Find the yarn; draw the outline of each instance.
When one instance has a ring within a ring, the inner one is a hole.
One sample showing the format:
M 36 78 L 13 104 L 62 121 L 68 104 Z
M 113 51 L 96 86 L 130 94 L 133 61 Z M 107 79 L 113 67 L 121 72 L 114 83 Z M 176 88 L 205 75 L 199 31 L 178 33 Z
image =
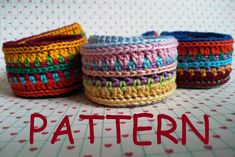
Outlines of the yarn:
M 231 71 L 232 56 L 233 50 L 233 43 L 234 41 L 230 35 L 208 32 L 210 33 L 204 32 L 187 32 L 178 31 L 174 32 L 162 32 L 161 35 L 172 36 L 178 39 L 179 43 L 178 49 L 178 53 L 177 80 L 177 87 L 198 88 L 208 88 L 224 84 L 229 80 Z
M 81 66 L 80 53 L 81 46 L 86 43 L 86 39 L 85 34 L 80 25 L 76 23 L 57 29 L 37 35 L 15 41 L 10 41 L 3 44 L 3 51 L 5 56 L 6 68 L 7 72 L 8 80 L 15 95 L 25 97 L 43 97 L 59 95 L 68 93 L 82 85 L 81 71 L 82 70 L 78 68 Z
M 130 37 L 108 36 L 91 36 L 88 40 L 88 44 L 84 45 L 81 52 L 82 56 L 83 83 L 86 95 L 91 101 L 108 106 L 135 106 L 149 104 L 165 99 L 173 93 L 176 87 L 175 81 L 176 75 L 177 55 L 177 51 L 176 47 L 178 43 L 174 37 L 156 37 L 151 36 L 147 37 Z

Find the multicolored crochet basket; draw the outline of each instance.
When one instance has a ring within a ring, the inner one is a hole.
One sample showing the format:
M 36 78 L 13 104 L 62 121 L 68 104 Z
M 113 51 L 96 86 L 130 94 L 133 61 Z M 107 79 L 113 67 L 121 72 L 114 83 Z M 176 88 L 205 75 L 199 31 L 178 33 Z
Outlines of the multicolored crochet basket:
M 162 32 L 161 35 L 173 36 L 178 39 L 179 43 L 178 49 L 179 57 L 178 55 L 177 78 L 177 87 L 198 88 L 208 88 L 224 84 L 229 80 L 230 76 L 232 59 L 233 47 L 233 40 L 230 35 L 215 33 L 190 32 L 175 31 L 177 32 Z
M 3 44 L 3 51 L 5 56 L 6 68 L 9 82 L 13 91 L 15 95 L 23 97 L 45 97 L 58 95 L 65 94 L 77 88 L 82 85 L 81 69 L 80 71 L 79 68 L 81 65 L 81 61 L 79 61 L 79 52 L 82 45 L 86 43 L 86 38 L 84 32 L 79 24 L 76 23 L 71 25 L 27 38 L 22 39 L 17 41 L 13 41 L 7 42 Z
M 178 44 L 176 39 L 172 37 L 129 37 L 107 36 L 93 36 L 88 39 L 88 44 L 84 45 L 81 52 L 82 56 L 83 82 L 86 96 L 92 101 L 101 104 L 109 106 L 135 106 L 149 104 L 165 99 L 173 93 L 176 87 L 175 80 L 176 76 L 177 56 L 177 49 L 176 47 Z

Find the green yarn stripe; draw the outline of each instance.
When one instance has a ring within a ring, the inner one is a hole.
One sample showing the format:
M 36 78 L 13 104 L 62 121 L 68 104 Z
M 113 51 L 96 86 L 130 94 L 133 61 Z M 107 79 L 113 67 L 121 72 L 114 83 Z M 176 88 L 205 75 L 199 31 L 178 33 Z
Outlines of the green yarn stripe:
M 15 68 L 9 67 L 7 66 L 6 68 L 7 72 L 21 74 L 29 74 L 40 73 L 51 72 L 61 70 L 66 70 L 74 66 L 74 64 L 60 64 L 58 65 L 53 65 L 45 67 L 31 68 Z

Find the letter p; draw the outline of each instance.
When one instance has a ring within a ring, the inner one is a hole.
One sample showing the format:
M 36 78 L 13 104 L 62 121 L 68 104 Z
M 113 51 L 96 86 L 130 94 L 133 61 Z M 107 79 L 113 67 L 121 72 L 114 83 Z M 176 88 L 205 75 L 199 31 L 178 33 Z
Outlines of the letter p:
M 46 128 L 47 124 L 47 122 L 46 117 L 41 114 L 37 113 L 33 113 L 32 115 L 31 113 L 30 120 L 30 144 L 33 144 L 34 140 L 34 133 L 39 132 L 40 132 Z M 37 128 L 37 127 L 34 126 L 35 122 L 35 118 L 39 118 L 43 121 L 42 126 Z

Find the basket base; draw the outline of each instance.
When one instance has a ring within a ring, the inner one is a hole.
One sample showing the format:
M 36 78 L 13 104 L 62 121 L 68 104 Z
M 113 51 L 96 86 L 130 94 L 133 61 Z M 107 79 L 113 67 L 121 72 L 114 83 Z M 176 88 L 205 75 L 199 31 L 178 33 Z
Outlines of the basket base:
M 106 99 L 92 96 L 87 92 L 85 90 L 85 96 L 86 94 L 87 98 L 93 102 L 106 106 L 113 107 L 129 107 L 138 106 L 142 106 L 155 103 L 160 101 L 164 100 L 173 94 L 176 88 L 176 85 L 174 85 L 174 86 L 170 91 L 166 92 L 161 95 L 145 97 L 130 98 L 126 99 Z
M 83 85 L 81 84 L 77 84 L 66 88 L 58 89 L 48 89 L 36 91 L 27 91 L 17 90 L 13 90 L 13 93 L 17 96 L 27 98 L 43 98 L 52 97 L 56 96 L 63 95 L 70 93 L 76 89 L 77 89 Z
M 227 78 L 220 80 L 219 80 L 215 82 L 186 82 L 188 81 L 182 82 L 178 81 L 178 80 L 176 81 L 178 89 L 179 88 L 189 88 L 193 89 L 194 88 L 199 89 L 203 89 L 214 88 L 218 86 L 222 85 L 229 81 L 230 77 L 227 77 Z

